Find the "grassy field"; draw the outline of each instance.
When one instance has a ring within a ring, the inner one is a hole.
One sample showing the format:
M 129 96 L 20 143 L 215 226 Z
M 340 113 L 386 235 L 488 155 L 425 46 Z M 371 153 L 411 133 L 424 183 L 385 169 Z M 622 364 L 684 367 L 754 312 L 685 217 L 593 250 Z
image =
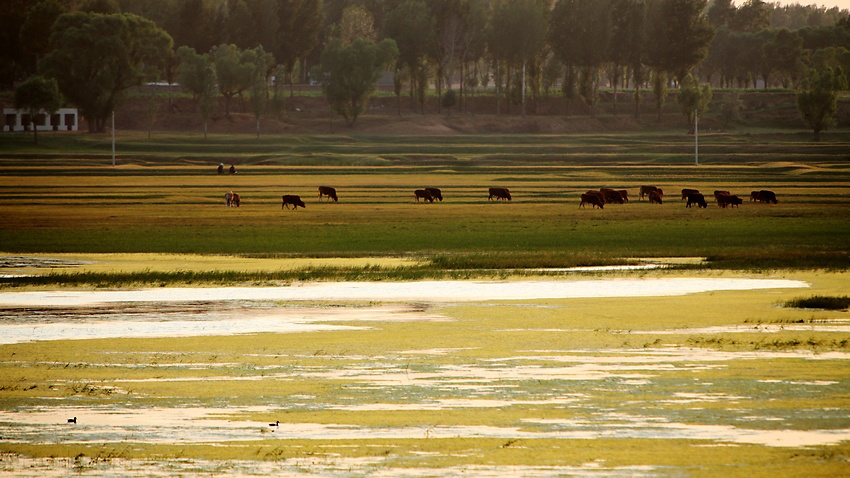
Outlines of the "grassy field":
M 119 138 L 121 155 L 117 166 L 111 168 L 108 138 L 84 136 L 49 137 L 36 149 L 18 135 L 0 144 L 0 176 L 5 199 L 0 206 L 0 219 L 4 232 L 0 250 L 10 253 L 190 253 L 272 257 L 358 257 L 401 256 L 424 260 L 427 269 L 502 269 L 516 267 L 555 267 L 620 263 L 631 257 L 672 256 L 709 257 L 712 268 L 847 268 L 850 239 L 850 191 L 849 140 L 814 143 L 768 131 L 763 134 L 714 134 L 702 139 L 701 165 L 693 165 L 692 137 L 662 133 L 598 135 L 324 137 L 216 137 L 207 142 L 190 135 L 163 135 L 152 141 L 138 134 Z M 697 188 L 710 196 L 715 189 L 729 190 L 746 200 L 739 209 L 686 209 L 678 194 L 682 188 Z M 629 190 L 632 202 L 599 210 L 579 209 L 579 194 L 602 186 Z M 654 206 L 635 197 L 641 184 L 655 184 L 668 192 L 664 205 Z M 444 203 L 415 204 L 412 190 L 427 186 L 443 188 Z M 760 189 L 774 189 L 781 202 L 777 205 L 750 203 L 749 192 Z M 487 187 L 509 186 L 515 199 L 508 204 L 487 201 Z M 320 204 L 315 189 L 321 184 L 337 187 L 341 202 Z M 280 195 L 297 194 L 307 201 L 307 209 L 281 210 Z M 225 208 L 222 195 L 230 189 L 242 195 L 242 208 Z M 215 175 L 217 163 L 237 164 L 238 175 Z
M 475 278 L 568 280 L 778 278 L 804 281 L 808 289 L 717 291 L 679 296 L 424 303 L 282 302 L 141 303 L 60 308 L 0 307 L 0 326 L 25 325 L 153 322 L 157 328 L 179 321 L 270 318 L 298 321 L 318 314 L 329 328 L 298 333 L 256 333 L 219 336 L 63 339 L 0 345 L 0 472 L 21 476 L 43 473 L 151 475 L 498 476 L 840 476 L 848 474 L 850 421 L 847 311 L 795 308 L 782 305 L 807 296 L 847 297 L 850 260 L 850 133 L 831 133 L 823 143 L 811 143 L 807 134 L 752 130 L 701 136 L 700 166 L 694 166 L 692 137 L 663 131 L 613 134 L 427 136 L 423 135 L 227 136 L 120 134 L 118 165 L 112 168 L 110 138 L 84 135 L 45 136 L 36 148 L 22 135 L 0 137 L 0 249 L 5 271 L 36 276 L 3 278 L 2 293 L 38 288 L 50 289 L 193 285 L 282 285 L 311 280 L 397 280 Z M 686 260 L 675 270 L 578 274 L 545 268 L 636 263 L 641 258 L 704 258 L 706 262 Z M 745 197 L 740 208 L 687 209 L 677 191 L 726 189 Z M 579 194 L 602 186 L 629 190 L 631 202 L 602 209 L 579 208 Z M 640 184 L 660 185 L 667 193 L 661 206 L 636 199 Z M 414 188 L 442 187 L 444 202 L 415 204 Z M 514 200 L 509 203 L 487 201 L 488 186 L 510 187 Z M 748 202 L 750 190 L 775 190 L 779 205 Z M 306 209 L 280 209 L 281 194 L 300 194 Z M 318 185 L 336 186 L 339 203 L 318 202 Z M 223 196 L 230 189 L 243 195 L 241 208 L 225 208 Z M 219 162 L 237 165 L 238 175 L 216 175 Z

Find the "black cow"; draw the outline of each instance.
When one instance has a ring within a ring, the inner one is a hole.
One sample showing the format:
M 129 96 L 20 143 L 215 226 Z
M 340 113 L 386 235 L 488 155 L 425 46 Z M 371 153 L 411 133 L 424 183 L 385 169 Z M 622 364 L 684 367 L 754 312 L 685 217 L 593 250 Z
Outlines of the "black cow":
M 774 204 L 778 204 L 778 201 L 774 192 L 769 190 L 759 190 L 756 199 L 760 202 L 769 202 Z
M 648 194 L 650 204 L 656 203 L 658 204 L 662 204 L 663 202 L 662 197 L 663 199 L 663 194 L 658 190 L 656 191 L 650 191 Z
M 323 196 L 327 196 L 335 202 L 339 201 L 337 195 L 335 188 L 326 186 L 318 186 L 318 199 L 322 200 Z
M 504 188 L 491 187 L 489 190 L 489 195 L 488 200 L 492 200 L 494 197 L 498 200 L 502 200 L 511 201 L 512 199 L 511 195 L 508 188 Z
M 731 195 L 723 194 L 718 196 L 717 197 L 718 205 L 723 208 L 725 208 L 728 206 L 737 207 L 743 203 L 742 199 L 736 195 Z
M 297 195 L 282 195 L 282 208 L 287 207 L 285 208 L 290 209 L 289 205 L 293 205 L 293 210 L 295 210 L 299 207 L 306 208 L 304 201 Z
M 604 201 L 600 194 L 582 194 L 581 197 L 580 208 L 587 204 L 591 204 L 594 209 L 597 205 L 600 209 L 604 209 Z
M 423 188 L 430 193 L 432 193 L 431 194 L 433 198 L 438 200 L 441 202 L 443 201 L 443 197 L 440 188 L 426 187 L 427 188 Z
M 602 194 L 606 203 L 611 203 L 624 204 L 625 200 L 620 192 L 616 190 L 608 188 L 601 188 L 600 191 Z
M 697 204 L 700 208 L 707 208 L 707 204 L 705 200 L 704 195 L 699 193 L 694 193 L 687 196 L 687 202 L 686 207 L 690 208 L 693 204 Z
M 428 202 L 433 203 L 434 199 L 433 195 L 429 191 L 425 189 L 418 189 L 414 191 L 414 196 L 417 203 L 422 199 Z

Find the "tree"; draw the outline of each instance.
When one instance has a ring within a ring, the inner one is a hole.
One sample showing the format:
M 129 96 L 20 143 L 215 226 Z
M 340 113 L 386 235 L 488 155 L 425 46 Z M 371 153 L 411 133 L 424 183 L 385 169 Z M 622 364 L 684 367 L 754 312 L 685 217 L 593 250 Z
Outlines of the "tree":
M 736 14 L 736 9 L 731 0 L 713 0 L 707 11 L 707 18 L 710 25 L 715 28 L 718 28 L 722 26 L 728 26 Z
M 191 93 L 194 98 L 199 98 L 205 91 L 206 86 L 205 81 L 205 72 L 210 60 L 207 54 L 200 54 L 196 53 L 195 49 L 184 45 L 177 49 L 176 56 L 178 60 L 177 75 L 177 80 L 183 90 Z
M 23 44 L 20 33 L 21 29 L 33 4 L 30 0 L 4 0 L 0 9 L 0 56 L 0 88 L 11 90 L 14 86 L 15 81 L 26 77 L 29 72 L 34 72 L 36 68 L 34 57 L 28 53 Z
M 546 11 L 543 5 L 536 0 L 516 0 L 499 4 L 494 12 L 491 28 L 491 48 L 495 47 L 499 53 L 493 55 L 505 61 L 510 65 L 521 69 L 522 112 L 525 116 L 525 82 L 527 65 L 535 56 L 540 54 L 547 34 Z
M 706 0 L 650 0 L 648 10 L 646 64 L 654 70 L 654 87 L 658 119 L 660 123 L 666 92 L 666 82 L 671 75 L 681 82 L 691 69 L 706 57 L 713 34 L 713 28 L 709 25 L 705 12 Z
M 367 39 L 359 38 L 346 47 L 339 39 L 333 41 L 323 50 L 321 63 L 324 93 L 333 110 L 345 118 L 347 125 L 352 126 L 363 111 L 382 74 L 399 53 L 394 40 L 386 39 L 377 44 Z
M 255 56 L 252 50 L 240 50 L 235 44 L 223 44 L 211 50 L 210 57 L 214 65 L 218 87 L 220 92 L 225 99 L 225 116 L 230 119 L 230 107 L 233 96 L 240 95 L 251 86 L 253 81 Z
M 813 130 L 815 141 L 820 141 L 820 132 L 836 124 L 838 111 L 837 102 L 839 91 L 847 88 L 847 82 L 841 69 L 826 68 L 820 71 L 811 68 L 803 80 L 796 96 L 797 107 L 806 125 Z
M 457 95 L 453 89 L 449 88 L 443 95 L 441 99 L 441 106 L 447 110 L 447 115 L 450 115 L 451 110 L 457 103 Z
M 261 45 L 255 49 L 256 57 L 254 62 L 253 81 L 251 87 L 251 100 L 256 122 L 256 131 L 258 139 L 260 134 L 260 118 L 265 112 L 268 99 L 268 87 L 269 71 L 273 63 L 273 57 L 265 52 Z
M 204 130 L 204 139 L 207 140 L 208 123 L 214 114 L 217 107 L 216 97 L 218 93 L 216 84 L 215 69 L 210 63 L 206 63 L 202 77 L 202 90 L 198 98 L 198 107 L 203 120 Z
M 157 76 L 160 66 L 171 51 L 173 43 L 169 35 L 150 21 L 132 14 L 98 14 L 77 12 L 62 15 L 56 21 L 51 39 L 56 48 L 45 56 L 38 65 L 42 74 L 55 78 L 63 95 L 78 108 L 87 121 L 91 132 L 104 132 L 107 121 L 125 91 Z
M 30 10 L 20 30 L 21 43 L 28 52 L 32 53 L 35 57 L 36 61 L 49 51 L 50 47 L 49 40 L 52 27 L 58 17 L 67 11 L 57 0 L 42 0 L 34 5 Z
M 427 6 L 422 0 L 406 0 L 397 7 L 388 13 L 385 19 L 383 31 L 386 36 L 393 39 L 396 43 L 399 53 L 397 57 L 395 71 L 396 77 L 401 77 L 403 69 L 408 69 L 412 84 L 419 78 L 419 68 L 428 52 L 432 48 L 434 25 L 435 20 Z M 397 92 L 397 108 L 400 109 L 400 102 L 401 84 Z
M 700 116 L 705 112 L 712 97 L 711 87 L 707 83 L 700 86 L 697 79 L 693 76 L 688 74 L 680 85 L 677 100 L 683 114 L 686 118 L 690 133 L 695 132 L 695 117 Z
M 548 41 L 552 46 L 553 51 L 565 67 L 565 75 L 562 88 L 567 104 L 567 114 L 569 114 L 569 105 L 575 97 L 576 77 L 576 71 L 582 60 L 582 56 L 584 48 L 594 48 L 584 43 L 586 16 L 585 8 L 589 6 L 588 0 L 558 0 L 554 6 L 550 16 L 550 20 Z
M 293 81 L 295 66 L 298 61 L 305 59 L 318 44 L 319 33 L 322 26 L 322 14 L 323 4 L 322 0 L 278 0 L 278 30 L 276 47 L 273 51 L 277 60 L 285 67 L 290 86 L 290 97 L 294 97 L 293 86 Z M 302 72 L 305 76 L 301 79 L 306 81 L 306 68 L 302 68 Z
M 766 3 L 761 0 L 747 0 L 739 7 L 729 23 L 730 28 L 735 31 L 749 32 L 754 33 L 767 28 L 770 26 L 770 8 Z
M 769 61 L 773 62 L 777 72 L 783 79 L 783 84 L 787 86 L 791 84 L 795 84 L 799 76 L 799 67 L 803 52 L 802 39 L 796 32 L 792 32 L 784 28 L 778 30 L 772 42 L 768 44 L 766 55 Z
M 121 12 L 121 8 L 118 0 L 83 0 L 78 10 L 82 12 L 90 13 L 109 14 L 117 14 Z
M 215 11 L 206 0 L 183 0 L 183 1 L 173 18 L 167 23 L 172 26 L 167 30 L 173 36 L 175 46 L 187 46 L 193 48 L 197 51 L 208 52 L 218 43 L 214 30 Z
M 32 76 L 22 83 L 15 89 L 14 96 L 14 104 L 15 108 L 26 112 L 33 127 L 34 137 L 34 144 L 38 142 L 37 136 L 38 124 L 36 120 L 37 116 L 42 112 L 49 116 L 56 112 L 62 105 L 62 99 L 57 82 L 51 78 L 46 78 L 42 76 Z
M 349 6 L 343 10 L 342 17 L 337 27 L 337 36 L 344 46 L 350 45 L 357 39 L 365 39 L 370 41 L 374 41 L 376 37 L 374 29 L 374 20 L 372 14 L 366 9 L 359 6 Z

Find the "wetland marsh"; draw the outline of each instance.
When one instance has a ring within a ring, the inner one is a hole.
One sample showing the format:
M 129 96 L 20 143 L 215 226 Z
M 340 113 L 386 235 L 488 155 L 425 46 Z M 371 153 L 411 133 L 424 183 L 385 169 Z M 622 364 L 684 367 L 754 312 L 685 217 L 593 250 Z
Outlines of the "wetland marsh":
M 105 146 L 100 138 L 66 138 L 38 153 L 12 141 L 0 145 L 4 197 L 0 211 L 0 473 L 10 476 L 268 476 L 742 476 L 838 476 L 850 474 L 850 311 L 786 306 L 799 298 L 848 296 L 850 280 L 850 179 L 844 139 L 814 146 L 773 134 L 707 135 L 705 166 L 691 166 L 689 138 L 649 133 L 617 136 L 417 137 L 267 138 L 256 156 L 249 141 L 234 136 L 186 146 L 191 138 L 169 136 L 157 145 L 131 135 L 122 140 L 134 159 L 114 168 L 103 166 Z M 674 192 L 681 188 L 777 191 L 780 204 L 745 203 L 739 208 L 686 209 Z M 635 190 L 650 181 L 669 190 L 661 206 L 639 201 L 597 209 L 579 209 L 580 193 L 605 186 Z M 412 189 L 442 186 L 445 202 L 414 204 Z M 510 186 L 515 201 L 499 204 L 486 201 L 486 185 Z M 314 193 L 320 183 L 338 187 L 340 203 L 320 203 Z M 301 193 L 307 209 L 281 210 L 280 194 Z M 231 189 L 243 194 L 242 207 L 225 208 L 222 194 Z M 218 177 L 213 166 L 233 159 L 241 173 Z

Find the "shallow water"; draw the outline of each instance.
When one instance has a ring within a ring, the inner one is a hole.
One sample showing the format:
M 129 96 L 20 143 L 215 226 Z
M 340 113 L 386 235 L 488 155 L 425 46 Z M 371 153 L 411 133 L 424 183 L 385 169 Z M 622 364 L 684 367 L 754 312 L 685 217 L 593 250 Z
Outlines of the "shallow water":
M 716 291 L 805 288 L 809 285 L 803 281 L 776 279 L 707 278 L 652 278 L 644 279 L 571 280 L 483 282 L 469 281 L 372 282 L 306 283 L 282 287 L 165 288 L 119 291 L 64 291 L 8 292 L 0 293 L 0 306 L 86 306 L 95 304 L 137 302 L 163 303 L 193 301 L 227 301 L 240 300 L 263 301 L 414 301 L 437 302 L 582 298 L 639 297 L 673 296 Z
M 814 371 L 806 379 L 728 376 L 726 370 L 743 362 L 811 364 L 810 371 L 824 364 L 847 364 L 850 354 L 838 351 L 789 350 L 723 351 L 683 346 L 583 349 L 578 344 L 542 348 L 528 342 L 504 355 L 478 358 L 465 347 L 438 347 L 425 343 L 405 348 L 392 344 L 374 356 L 347 354 L 337 357 L 294 356 L 243 366 L 254 357 L 265 357 L 260 350 L 215 361 L 205 354 L 162 364 L 175 376 L 147 376 L 94 382 L 122 399 L 106 401 L 110 404 L 78 406 L 74 396 L 45 399 L 0 410 L 1 439 L 8 444 L 213 444 L 220 446 L 256 441 L 314 440 L 323 443 L 351 440 L 450 439 L 562 439 L 566 440 L 623 439 L 697 440 L 703 446 L 761 445 L 772 448 L 827 446 L 850 440 L 849 405 L 817 410 L 772 408 L 764 403 L 804 396 L 842 397 L 850 393 L 847 379 L 820 379 Z M 226 288 L 0 293 L 0 344 L 89 338 L 162 337 L 367 330 L 405 321 L 417 327 L 454 320 L 430 311 L 432 305 L 458 302 L 491 301 L 481 306 L 505 306 L 504 300 L 564 298 L 666 296 L 725 290 L 806 288 L 806 282 L 762 279 L 679 279 L 309 284 L 270 288 Z M 110 465 L 85 460 L 31 459 L 15 456 L 0 457 L 0 473 L 11 476 L 63 476 L 70 471 L 79 475 L 166 476 L 172 473 L 261 475 L 284 472 L 288 475 L 371 476 L 502 476 L 508 471 L 523 476 L 659 476 L 669 472 L 649 466 L 612 467 L 596 461 L 573 467 L 492 467 L 480 465 L 434 469 L 397 467 L 383 457 L 347 458 L 325 454 L 312 459 L 279 459 L 271 466 L 263 461 L 113 460 Z M 168 380 L 205 388 L 223 382 L 294 383 L 304 383 L 303 390 L 269 401 L 257 396 L 248 407 L 199 402 L 150 407 L 150 397 L 135 397 L 127 392 L 136 384 Z M 613 335 L 719 334 L 753 332 L 772 334 L 792 330 L 845 334 L 850 327 L 836 320 L 809 324 L 724 326 L 644 331 L 608 331 Z M 337 413 L 346 416 L 409 413 L 425 417 L 420 425 L 383 426 L 286 420 L 288 412 Z M 429 425 L 426 418 L 452 411 L 474 415 L 505 411 L 520 417 L 512 424 Z M 149 366 L 110 360 L 108 353 L 86 367 L 109 369 L 112 375 Z M 556 327 L 528 329 L 540 334 L 566 334 L 587 332 Z M 495 336 L 527 330 L 488 325 Z M 522 313 L 533 313 L 539 305 L 520 303 Z M 51 383 L 59 389 L 72 385 L 57 377 Z M 30 362 L 19 366 L 50 366 L 49 362 Z M 276 417 L 284 421 L 278 428 L 268 425 Z

